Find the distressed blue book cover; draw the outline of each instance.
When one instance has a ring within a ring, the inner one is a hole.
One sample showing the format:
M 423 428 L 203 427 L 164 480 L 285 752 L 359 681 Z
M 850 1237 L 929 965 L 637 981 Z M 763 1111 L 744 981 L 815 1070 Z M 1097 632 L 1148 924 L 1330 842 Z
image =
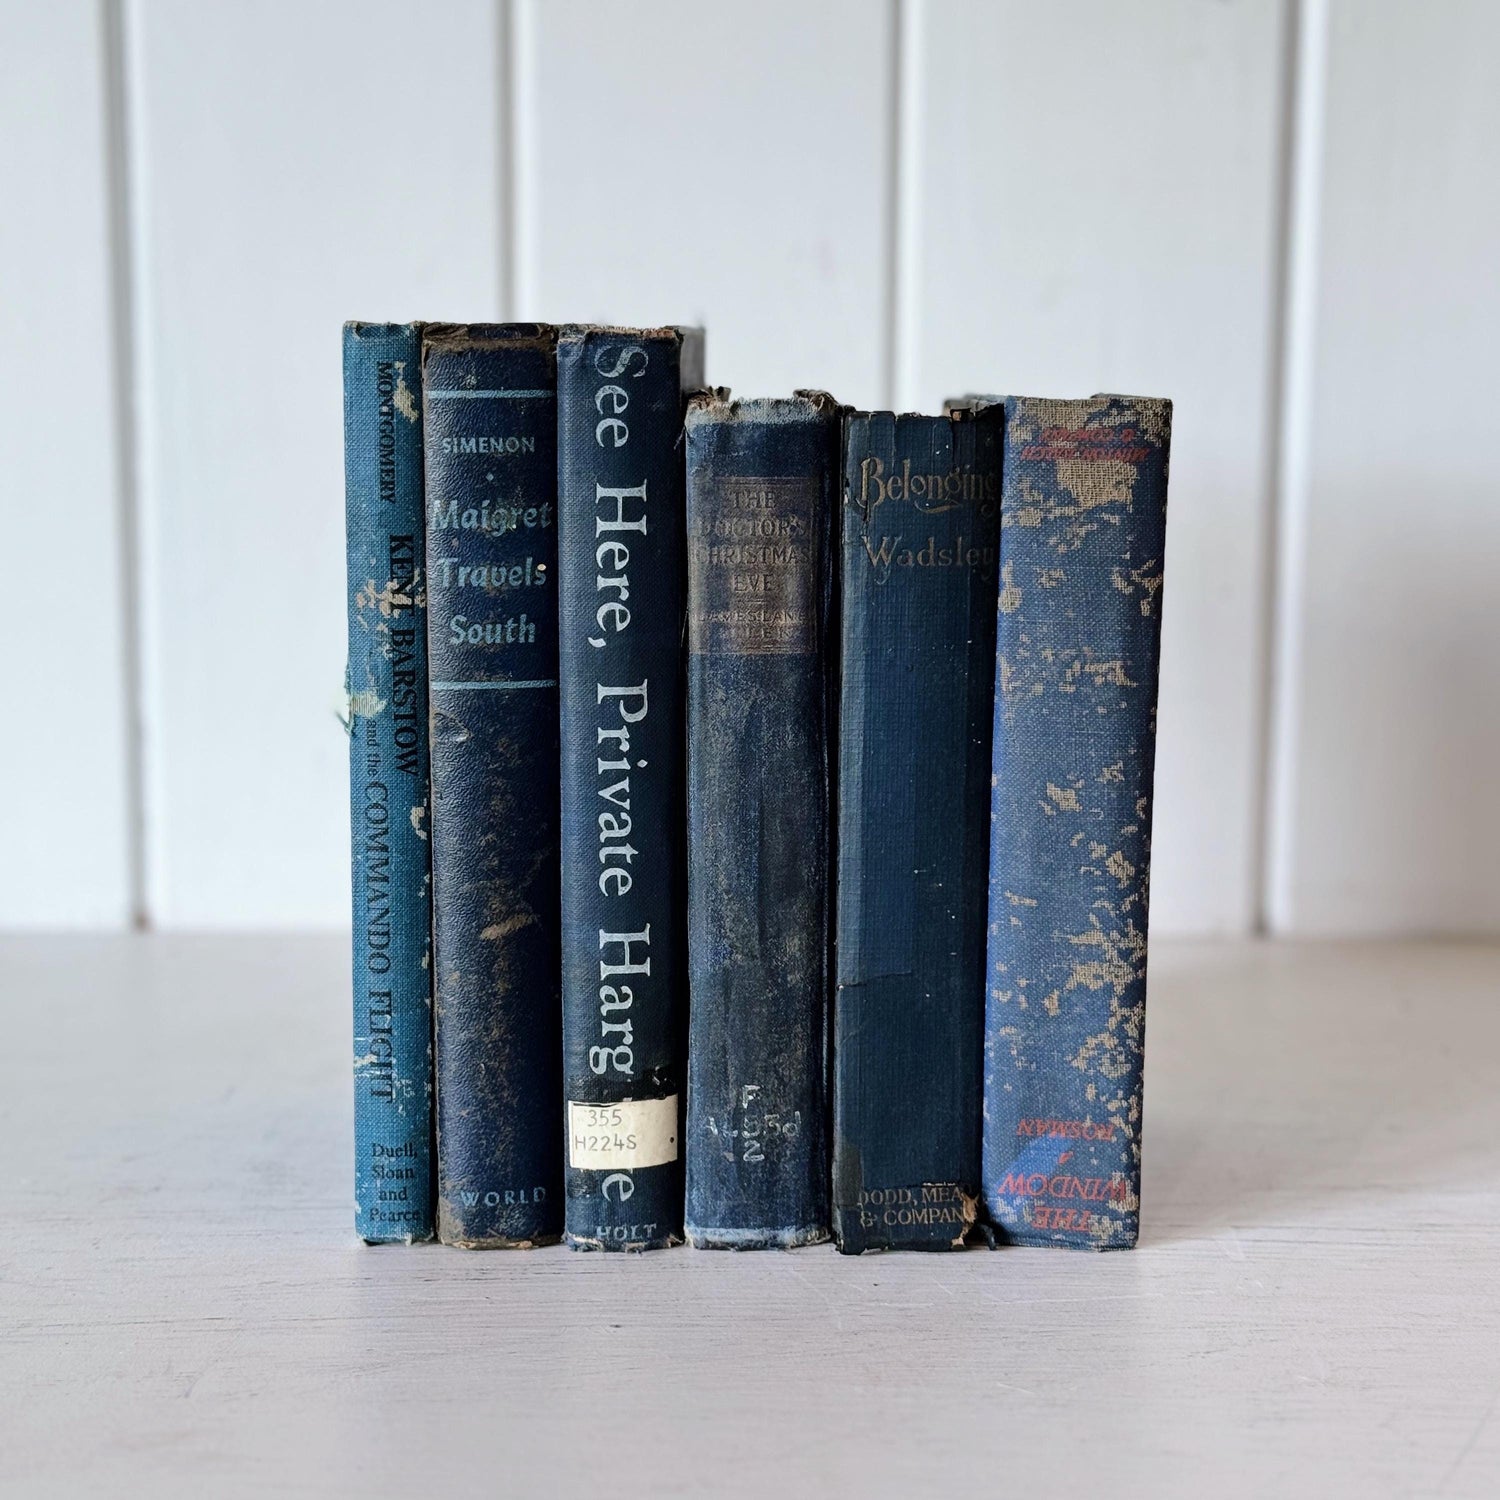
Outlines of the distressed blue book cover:
M 558 370 L 562 847 L 562 996 L 565 1114 L 566 1241 L 575 1249 L 639 1251 L 679 1244 L 682 1234 L 681 1122 L 685 1079 L 685 901 L 682 844 L 684 497 L 682 442 L 684 387 L 702 380 L 702 337 L 698 331 L 567 327 L 558 336 Z
M 822 393 L 800 393 L 791 399 L 733 402 L 721 391 L 695 397 L 688 414 L 689 644 L 688 834 L 691 1013 L 687 1155 L 687 1237 L 696 1248 L 787 1248 L 828 1238 L 827 1053 L 829 806 L 829 685 L 832 578 L 831 541 L 842 477 L 839 404 Z
M 558 731 L 557 464 L 554 330 L 539 325 L 427 325 L 423 347 L 428 562 L 438 1169 L 438 1235 L 446 1243 L 469 1247 L 526 1247 L 557 1239 L 562 1232 Z
M 419 326 L 350 322 L 343 329 L 348 629 L 347 679 L 352 859 L 356 1230 L 368 1242 L 422 1240 L 433 1234 L 432 1127 L 433 1074 L 430 945 L 431 892 L 420 346 Z
M 1007 399 L 996 679 L 985 1078 L 984 1182 L 987 1212 L 1002 1241 L 1099 1249 L 1132 1247 L 1138 1231 L 1151 816 L 1171 402 L 1101 396 L 1081 401 Z
M 838 1248 L 847 1253 L 894 1248 L 941 1250 L 960 1246 L 978 1214 L 984 942 L 1002 427 L 1001 413 L 956 411 L 942 417 L 857 413 L 847 423 L 842 518 L 842 680 L 838 774 L 837 939 L 834 1056 L 833 1218 Z

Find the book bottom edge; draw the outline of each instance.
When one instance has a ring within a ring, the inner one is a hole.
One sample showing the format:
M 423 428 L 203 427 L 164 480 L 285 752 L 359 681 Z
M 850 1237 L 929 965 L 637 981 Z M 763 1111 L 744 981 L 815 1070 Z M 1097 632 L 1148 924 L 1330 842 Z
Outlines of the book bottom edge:
M 693 1249 L 738 1251 L 743 1250 L 790 1249 L 827 1242 L 832 1238 L 828 1226 L 805 1226 L 783 1229 L 746 1229 L 690 1225 L 686 1227 L 686 1242 Z
M 673 1231 L 666 1235 L 645 1240 L 633 1241 L 606 1240 L 596 1236 L 577 1235 L 570 1232 L 564 1233 L 563 1242 L 573 1251 L 634 1254 L 676 1247 L 683 1243 L 682 1236 L 679 1232 Z
M 1065 1237 L 1038 1233 L 1019 1233 L 991 1226 L 989 1230 L 991 1249 L 1000 1250 L 1011 1248 L 1039 1248 L 1094 1253 L 1135 1249 L 1138 1236 L 1101 1239 L 1086 1235 Z
M 368 1246 L 397 1245 L 407 1245 L 433 1242 L 436 1238 L 434 1231 L 429 1229 L 423 1231 L 398 1234 L 386 1234 L 355 1229 L 358 1237 L 362 1243 Z
M 440 1243 L 451 1248 L 480 1251 L 491 1250 L 526 1250 L 539 1248 L 558 1243 L 562 1236 L 556 1233 L 525 1238 L 491 1237 L 462 1237 L 441 1232 L 437 1237 Z

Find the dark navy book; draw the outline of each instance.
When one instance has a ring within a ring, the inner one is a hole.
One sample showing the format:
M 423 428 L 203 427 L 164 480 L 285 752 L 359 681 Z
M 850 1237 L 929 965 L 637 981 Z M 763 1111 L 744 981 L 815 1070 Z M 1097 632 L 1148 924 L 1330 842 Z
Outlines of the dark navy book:
M 1007 401 L 996 678 L 983 1170 L 987 1213 L 1001 1241 L 1098 1249 L 1131 1247 L 1138 1232 L 1151 817 L 1171 403 L 1103 395 L 1081 402 L 1012 398 Z
M 834 1055 L 833 1218 L 839 1250 L 957 1248 L 976 1220 L 979 1194 L 984 957 L 1002 414 L 956 411 L 941 417 L 858 413 L 847 421 L 842 519 L 842 681 L 838 775 L 837 940 Z
M 582 326 L 562 329 L 557 349 L 559 490 L 562 857 L 562 1008 L 565 1108 L 557 1126 L 565 1135 L 566 1241 L 576 1249 L 639 1251 L 679 1244 L 682 1236 L 682 1125 L 686 1005 L 682 823 L 684 533 L 683 390 L 702 381 L 702 333 L 675 329 L 636 330 Z
M 430 1239 L 433 1231 L 431 912 L 422 430 L 419 326 L 351 322 L 343 330 L 348 626 L 348 714 L 352 859 L 356 1230 L 368 1242 Z
M 830 636 L 833 597 L 832 536 L 842 478 L 839 404 L 823 393 L 801 393 L 790 399 L 734 402 L 722 391 L 696 396 L 688 413 L 689 649 L 688 831 L 691 1016 L 687 1141 L 686 1236 L 695 1247 L 741 1249 L 795 1246 L 828 1238 L 827 1065 Z
M 439 1238 L 464 1247 L 525 1247 L 556 1240 L 563 1228 L 559 931 L 558 691 L 555 330 L 538 325 L 426 325 L 423 343 L 430 677 Z

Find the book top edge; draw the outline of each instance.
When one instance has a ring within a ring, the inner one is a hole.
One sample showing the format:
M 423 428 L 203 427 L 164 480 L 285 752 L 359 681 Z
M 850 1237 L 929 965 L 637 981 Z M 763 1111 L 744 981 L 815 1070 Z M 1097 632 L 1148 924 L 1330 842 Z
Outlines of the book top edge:
M 427 348 L 482 350 L 496 348 L 556 348 L 557 328 L 549 324 L 526 323 L 488 324 L 427 323 L 422 325 L 423 341 Z
M 558 326 L 559 343 L 600 335 L 647 341 L 674 341 L 683 343 L 704 338 L 704 328 L 686 325 L 663 325 L 651 327 L 580 323 L 571 323 Z
M 1102 393 L 1086 398 L 1069 400 L 1037 397 L 1008 397 L 1005 402 L 1007 442 L 1013 437 L 1023 445 L 1029 443 L 1034 435 L 1055 428 L 1124 432 L 1127 426 L 1151 444 L 1166 446 L 1170 441 L 1174 405 L 1169 398 L 1137 397 Z
M 770 397 L 734 399 L 726 386 L 696 392 L 689 400 L 685 423 L 689 427 L 732 422 L 789 424 L 824 420 L 842 414 L 846 408 L 827 392 L 815 390 L 798 390 L 789 397 Z
M 995 407 L 1050 407 L 1088 410 L 1101 408 L 1107 404 L 1121 405 L 1132 409 L 1155 410 L 1170 414 L 1173 403 L 1171 398 L 1142 396 L 1113 392 L 1098 392 L 1084 398 L 1062 398 L 970 392 L 958 397 L 947 398 L 944 403 L 944 411 L 965 409 L 979 411 Z
M 916 422 L 947 422 L 957 424 L 973 421 L 987 413 L 991 408 L 973 406 L 957 402 L 948 402 L 941 412 L 933 413 L 913 411 L 873 410 L 851 410 L 848 414 L 850 422 L 862 422 L 874 425 L 901 425 Z
M 343 331 L 346 338 L 353 339 L 378 339 L 396 336 L 407 336 L 421 332 L 425 325 L 421 322 L 390 322 L 359 320 L 346 320 L 343 325 Z

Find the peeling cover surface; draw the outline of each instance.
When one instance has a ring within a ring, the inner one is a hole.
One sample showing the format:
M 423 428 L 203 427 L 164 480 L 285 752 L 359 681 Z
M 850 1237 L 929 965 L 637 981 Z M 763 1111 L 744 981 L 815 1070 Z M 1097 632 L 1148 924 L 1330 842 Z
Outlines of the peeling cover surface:
M 1171 402 L 1101 395 L 1085 401 L 1007 399 L 995 707 L 985 1081 L 984 1179 L 987 1212 L 1003 1241 L 1099 1249 L 1132 1247 L 1137 1238 L 1151 814 Z
M 430 946 L 431 901 L 420 347 L 419 326 L 349 322 L 343 332 L 348 608 L 348 714 L 352 861 L 356 1231 L 369 1243 L 428 1239 L 432 1234 L 432 1024 Z
M 957 1248 L 974 1223 L 978 1208 L 985 901 L 1002 422 L 999 410 L 977 416 L 853 415 L 847 424 L 842 559 L 843 601 L 838 816 L 833 1178 L 834 1228 L 839 1250 Z

